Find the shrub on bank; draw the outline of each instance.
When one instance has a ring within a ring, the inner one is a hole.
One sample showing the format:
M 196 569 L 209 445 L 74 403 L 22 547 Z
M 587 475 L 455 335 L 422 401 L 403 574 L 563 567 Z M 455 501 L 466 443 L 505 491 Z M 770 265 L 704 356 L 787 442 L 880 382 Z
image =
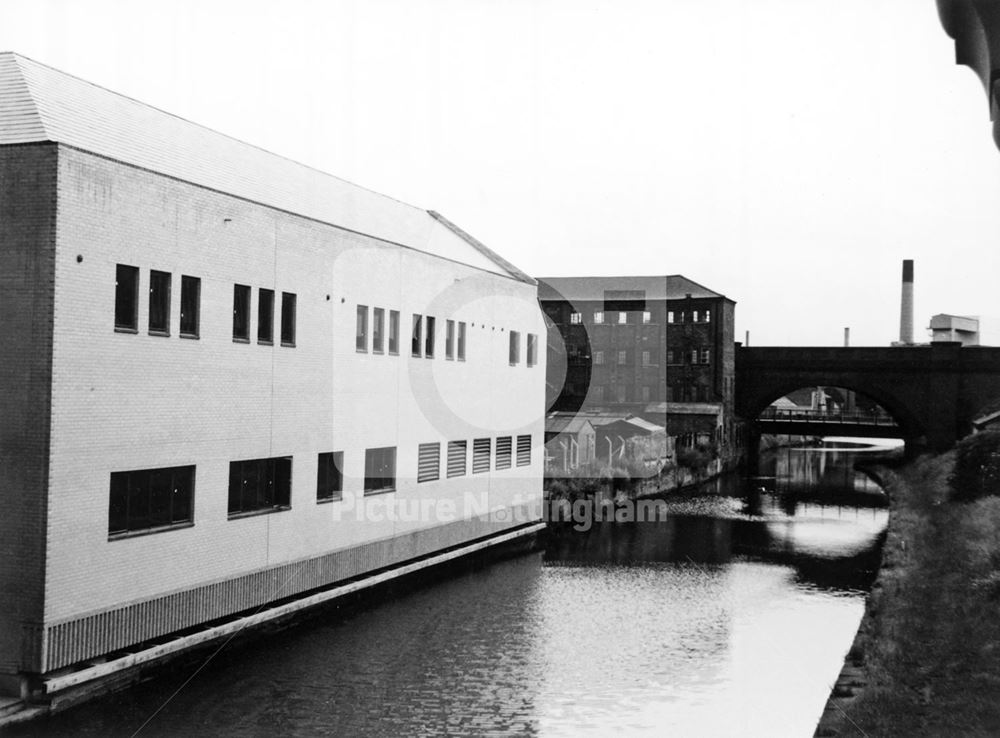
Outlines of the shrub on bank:
M 1000 431 L 987 431 L 972 435 L 959 442 L 956 448 L 956 458 L 954 470 L 949 480 L 951 491 L 951 499 L 959 501 L 969 501 L 992 495 L 1000 495 Z

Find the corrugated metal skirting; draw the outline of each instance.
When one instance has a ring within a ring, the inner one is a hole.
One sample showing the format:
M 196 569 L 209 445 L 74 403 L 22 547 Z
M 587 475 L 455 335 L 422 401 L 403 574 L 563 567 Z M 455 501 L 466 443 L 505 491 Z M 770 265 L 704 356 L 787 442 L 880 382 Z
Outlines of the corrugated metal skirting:
M 260 606 L 272 601 L 320 587 L 422 556 L 511 528 L 515 521 L 527 520 L 520 513 L 494 520 L 484 517 L 463 520 L 361 545 L 314 558 L 278 566 L 168 595 L 99 612 L 88 616 L 50 625 L 45 628 L 45 672 L 73 664 L 212 620 Z

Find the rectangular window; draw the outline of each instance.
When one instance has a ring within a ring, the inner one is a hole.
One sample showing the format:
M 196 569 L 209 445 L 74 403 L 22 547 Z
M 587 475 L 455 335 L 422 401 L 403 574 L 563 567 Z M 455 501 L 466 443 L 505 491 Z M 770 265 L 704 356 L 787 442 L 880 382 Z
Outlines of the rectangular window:
M 674 350 L 669 350 L 669 348 L 666 352 L 666 361 L 669 366 L 675 364 L 675 354 Z
M 368 306 L 359 304 L 356 308 L 356 352 L 367 352 L 368 348 Z
M 512 439 L 509 435 L 505 437 L 498 437 L 496 440 L 496 469 L 499 470 L 512 468 Z
M 692 321 L 695 322 L 699 322 L 699 311 L 694 309 L 693 314 Z
M 520 334 L 516 331 L 510 331 L 509 336 L 509 363 L 512 367 L 520 362 Z
M 651 321 L 651 311 L 644 311 L 642 314 L 642 324 L 649 324 Z
M 527 336 L 526 363 L 528 367 L 534 367 L 537 363 L 537 348 L 538 338 L 537 334 L 528 333 Z
M 115 299 L 115 328 L 127 331 L 137 331 L 137 325 L 139 268 L 131 266 L 118 264 L 116 268 Z
M 295 346 L 296 336 L 296 294 L 283 292 L 282 295 L 281 318 L 281 342 L 283 346 Z
M 622 403 L 627 402 L 627 387 L 624 385 L 616 385 L 616 390 L 617 402 Z
M 451 320 L 446 320 L 446 343 L 445 347 L 446 357 L 447 360 L 454 360 L 454 355 L 455 321 Z
M 597 350 L 594 354 L 594 365 L 603 365 L 605 360 L 604 354 L 604 350 Z
M 245 285 L 235 284 L 234 289 L 233 314 L 233 340 L 238 341 L 249 341 L 250 323 L 249 319 L 250 311 L 250 306 L 251 288 Z
M 531 435 L 519 435 L 517 438 L 517 466 L 528 466 L 531 462 Z
M 489 472 L 491 463 L 491 438 L 474 439 L 473 446 L 473 454 L 472 473 L 476 474 Z
M 461 321 L 458 324 L 457 357 L 459 361 L 465 361 L 466 357 L 466 323 Z
M 440 443 L 425 443 L 418 446 L 418 470 L 417 479 L 418 483 L 433 481 L 440 479 Z
M 258 291 L 258 335 L 257 339 L 259 344 L 265 344 L 269 345 L 273 344 L 274 293 L 274 291 L 269 289 L 260 288 Z
M 396 463 L 396 447 L 381 447 L 366 450 L 365 461 L 365 472 L 364 493 L 369 494 L 391 491 L 395 489 Z
M 413 314 L 412 327 L 411 350 L 412 357 L 421 357 L 422 343 L 422 316 L 419 314 Z
M 343 484 L 343 452 L 327 452 L 318 454 L 317 490 L 316 495 L 317 501 L 336 500 L 342 498 Z
M 151 334 L 169 335 L 171 291 L 171 274 L 151 269 L 149 287 L 149 306 L 148 329 Z
M 108 527 L 109 535 L 151 530 L 193 522 L 193 498 L 195 478 L 195 466 L 185 466 L 111 473 Z
M 707 308 L 704 312 L 704 322 L 707 322 L 706 323 L 711 321 L 711 310 Z
M 649 386 L 642 386 L 641 390 L 642 402 L 649 402 L 651 393 Z
M 627 324 L 627 312 L 619 311 L 618 314 L 618 324 Z
M 600 385 L 592 385 L 593 396 L 594 400 L 599 402 L 604 400 L 604 386 Z
M 372 349 L 374 353 L 384 353 L 384 309 L 379 307 L 373 308 L 372 333 L 372 341 L 373 345 Z
M 706 348 L 707 349 L 701 349 L 700 354 L 700 360 L 702 364 L 709 364 L 710 360 L 711 350 Z
M 698 349 L 690 349 L 690 364 L 698 364 Z
M 598 311 L 593 313 L 593 322 L 596 324 L 602 324 L 604 321 L 604 312 Z
M 582 324 L 582 314 L 579 312 L 572 312 L 570 315 L 570 324 Z
M 467 453 L 467 441 L 463 440 L 461 441 L 453 441 L 448 443 L 447 475 L 449 478 L 466 475 Z
M 435 328 L 436 322 L 435 318 L 431 316 L 427 316 L 425 320 L 425 349 L 424 354 L 425 358 L 434 358 L 435 333 Z
M 625 365 L 627 360 L 627 351 L 623 350 L 619 350 L 617 353 L 617 363 L 620 365 Z
M 398 355 L 399 351 L 399 311 L 394 310 L 390 310 L 389 317 L 389 325 L 388 348 L 389 354 Z
M 668 311 L 667 314 L 667 323 L 672 324 L 675 322 L 675 316 L 674 311 Z
M 200 278 L 182 275 L 181 294 L 180 336 L 198 338 L 200 326 Z
M 236 461 L 230 462 L 228 498 L 228 512 L 230 517 L 258 511 L 288 509 L 290 504 L 292 457 L 281 457 Z
M 651 356 L 649 350 L 643 350 L 642 353 L 642 365 L 645 367 L 649 367 L 651 364 Z

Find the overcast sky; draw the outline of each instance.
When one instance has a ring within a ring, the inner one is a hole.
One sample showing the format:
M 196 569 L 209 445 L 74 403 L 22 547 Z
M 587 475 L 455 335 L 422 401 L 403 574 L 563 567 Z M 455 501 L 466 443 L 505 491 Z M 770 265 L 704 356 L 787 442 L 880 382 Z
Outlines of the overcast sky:
M 884 345 L 898 337 L 901 259 L 915 259 L 916 337 L 921 338 L 931 314 L 942 312 L 983 316 L 984 341 L 1000 345 L 1000 154 L 992 143 L 986 97 L 972 70 L 954 65 L 954 46 L 939 24 L 934 0 L 660 0 L 653 2 L 566 0 L 241 1 L 97 2 L 86 0 L 4 0 L 0 6 L 0 50 L 12 50 L 202 124 L 415 205 L 439 211 L 533 276 L 683 274 L 737 301 L 737 337 L 749 330 L 752 345 L 839 345 L 849 325 L 854 345 Z

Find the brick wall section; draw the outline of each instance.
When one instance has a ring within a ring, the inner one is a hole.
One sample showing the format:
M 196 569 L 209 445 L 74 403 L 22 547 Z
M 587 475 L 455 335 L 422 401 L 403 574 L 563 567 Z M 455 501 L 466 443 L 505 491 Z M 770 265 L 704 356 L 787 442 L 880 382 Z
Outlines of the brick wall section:
M 57 148 L 53 143 L 0 147 L 0 316 L 0 448 L 0 602 L 0 683 L 10 689 L 13 674 L 22 669 L 35 671 L 40 666 L 35 633 L 42 623 L 46 553 L 45 532 L 47 505 L 49 422 L 53 320 L 54 258 L 57 172 Z

